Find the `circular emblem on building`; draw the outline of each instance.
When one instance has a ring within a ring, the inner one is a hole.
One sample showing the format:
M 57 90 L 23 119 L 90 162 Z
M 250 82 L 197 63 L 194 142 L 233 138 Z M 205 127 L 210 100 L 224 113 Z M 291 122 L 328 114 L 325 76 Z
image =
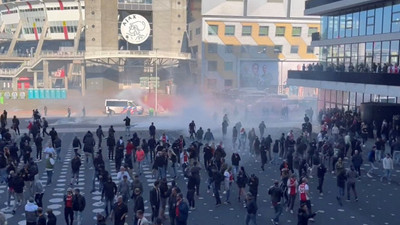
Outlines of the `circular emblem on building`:
M 150 30 L 150 25 L 146 18 L 140 15 L 136 14 L 131 14 L 123 19 L 120 29 L 123 37 L 126 41 L 132 44 L 140 44 L 146 41 L 150 34 L 151 28 Z

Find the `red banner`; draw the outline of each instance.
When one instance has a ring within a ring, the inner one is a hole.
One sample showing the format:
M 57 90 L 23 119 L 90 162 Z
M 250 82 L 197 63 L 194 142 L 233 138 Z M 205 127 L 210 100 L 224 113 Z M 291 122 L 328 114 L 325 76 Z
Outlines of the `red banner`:
M 58 0 L 60 7 L 61 10 L 64 10 L 64 6 L 62 0 Z
M 30 2 L 26 2 L 30 10 L 32 10 L 32 6 Z
M 39 37 L 36 25 L 36 23 L 33 23 L 33 26 L 35 38 L 37 40 L 39 40 Z
M 65 40 L 69 40 L 67 26 L 66 25 L 66 21 L 63 21 L 63 28 Z

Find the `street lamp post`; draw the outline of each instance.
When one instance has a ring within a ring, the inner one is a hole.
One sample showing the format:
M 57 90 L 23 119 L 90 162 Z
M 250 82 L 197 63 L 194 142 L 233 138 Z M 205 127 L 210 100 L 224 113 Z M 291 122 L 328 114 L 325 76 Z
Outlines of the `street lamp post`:
M 155 65 L 155 111 L 154 113 L 156 117 L 158 113 L 158 70 L 157 59 L 158 61 L 157 54 L 157 50 L 158 50 L 156 47 L 155 52 L 156 50 Z

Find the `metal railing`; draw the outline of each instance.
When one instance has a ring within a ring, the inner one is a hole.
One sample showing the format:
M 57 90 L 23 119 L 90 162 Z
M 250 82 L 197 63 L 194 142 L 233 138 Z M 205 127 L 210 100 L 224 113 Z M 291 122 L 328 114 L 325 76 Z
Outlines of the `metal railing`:
M 149 50 L 142 51 L 138 51 L 121 50 L 117 51 L 104 51 L 86 52 L 85 54 L 85 58 L 102 58 L 117 57 L 138 58 L 144 58 L 148 57 L 159 58 L 166 58 L 187 59 L 191 59 L 191 54 L 189 53 L 178 53 L 163 51 L 147 51 Z

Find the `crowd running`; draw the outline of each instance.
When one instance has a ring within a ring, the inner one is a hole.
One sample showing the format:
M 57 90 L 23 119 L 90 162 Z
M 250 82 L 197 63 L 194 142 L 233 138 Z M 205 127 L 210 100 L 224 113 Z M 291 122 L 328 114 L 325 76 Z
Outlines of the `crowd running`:
M 283 211 L 293 214 L 297 213 L 297 225 L 305 225 L 314 220 L 318 212 L 318 206 L 311 203 L 311 190 L 318 190 L 319 195 L 323 195 L 325 175 L 331 172 L 337 180 L 337 202 L 340 207 L 346 201 L 358 201 L 357 183 L 361 181 L 361 168 L 364 161 L 372 165 L 366 175 L 370 177 L 379 177 L 382 182 L 391 182 L 391 173 L 394 167 L 393 154 L 399 155 L 400 150 L 399 127 L 383 121 L 380 126 L 374 122 L 371 127 L 361 121 L 358 113 L 330 108 L 320 112 L 318 118 L 320 129 L 313 135 L 312 115 L 305 115 L 300 134 L 290 130 L 286 133 L 279 134 L 280 138 L 273 140 L 270 134 L 266 134 L 267 125 L 263 120 L 258 127 L 247 129 L 239 122 L 232 127 L 232 136 L 229 141 L 226 133 L 230 123 L 227 114 L 223 117 L 222 126 L 223 141 L 218 143 L 209 127 L 205 131 L 192 120 L 188 126 L 189 133 L 180 135 L 175 141 L 164 132 L 160 134 L 153 122 L 149 127 L 148 134 L 141 137 L 134 130 L 131 136 L 130 121 L 128 115 L 122 122 L 125 126 L 125 136 L 116 137 L 114 127 L 110 126 L 106 133 L 100 125 L 96 131 L 97 139 L 90 130 L 81 138 L 75 136 L 72 143 L 74 155 L 70 162 L 71 178 L 68 189 L 63 198 L 64 220 L 67 225 L 82 224 L 82 218 L 92 212 L 85 212 L 86 200 L 80 189 L 76 187 L 80 181 L 79 172 L 84 163 L 93 173 L 93 177 L 89 178 L 92 183 L 91 193 L 99 191 L 104 205 L 104 214 L 96 214 L 97 224 L 105 225 L 109 219 L 116 225 L 124 225 L 128 220 L 128 211 L 134 211 L 133 225 L 158 224 L 184 225 L 188 224 L 189 211 L 196 211 L 196 201 L 200 195 L 200 185 L 206 181 L 207 185 L 204 189 L 215 198 L 215 206 L 229 205 L 236 201 L 241 204 L 246 212 L 245 225 L 257 224 L 258 202 L 259 196 L 268 193 L 275 213 L 271 220 L 273 224 L 280 224 L 280 217 Z M 1 115 L 0 166 L 0 183 L 8 185 L 8 197 L 6 204 L 13 214 L 25 212 L 27 224 L 54 225 L 61 219 L 56 217 L 51 208 L 46 208 L 42 200 L 46 186 L 53 186 L 52 175 L 61 163 L 62 141 L 54 127 L 47 133 L 48 124 L 36 108 L 33 112 L 33 118 L 28 127 L 29 132 L 20 135 L 18 118 L 14 116 L 12 120 L 11 129 L 7 129 L 7 111 Z M 247 174 L 245 166 L 241 161 L 244 153 L 249 153 L 259 162 L 260 170 L 264 171 L 266 163 L 279 170 L 268 191 L 258 192 L 260 179 L 254 174 Z M 155 181 L 149 192 L 144 194 L 143 181 L 143 165 L 149 165 L 152 170 L 151 175 Z M 105 138 L 108 154 L 108 160 L 115 161 L 116 179 L 111 177 L 111 171 L 107 171 L 102 151 L 102 143 Z M 47 175 L 47 184 L 42 184 L 39 178 L 39 163 L 43 164 Z M 376 140 L 371 149 L 366 149 L 366 143 L 370 135 Z M 307 183 L 311 179 L 318 179 L 318 187 L 313 187 Z M 43 138 L 50 135 L 49 144 L 43 145 Z M 362 159 L 362 151 L 369 151 L 367 159 Z M 183 180 L 186 185 L 179 187 L 177 180 Z M 146 218 L 145 214 L 147 210 L 151 210 L 151 217 Z M 145 202 L 150 202 L 150 209 L 145 208 Z M 5 220 L 0 213 L 0 225 Z M 178 173 L 177 168 L 182 168 L 182 174 Z M 386 146 L 390 146 L 390 151 L 386 151 Z M 32 145 L 37 151 L 33 153 Z

